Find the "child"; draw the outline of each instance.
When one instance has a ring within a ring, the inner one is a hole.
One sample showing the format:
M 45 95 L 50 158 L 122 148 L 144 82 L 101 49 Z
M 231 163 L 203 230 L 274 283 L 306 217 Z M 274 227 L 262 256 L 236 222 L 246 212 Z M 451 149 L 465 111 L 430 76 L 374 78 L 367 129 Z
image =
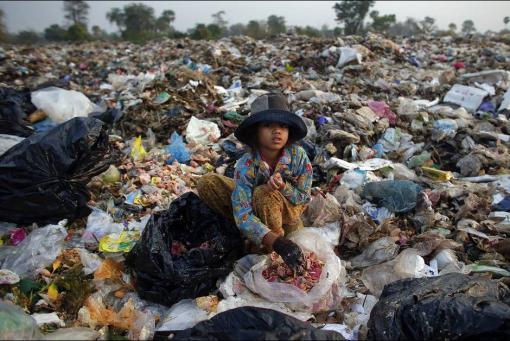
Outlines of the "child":
M 258 246 L 265 246 L 267 250 L 275 250 L 292 269 L 300 270 L 303 260 L 303 253 L 297 245 L 284 236 L 302 227 L 301 216 L 311 198 L 312 166 L 303 148 L 294 143 L 305 137 L 308 131 L 302 119 L 289 111 L 285 96 L 278 94 L 268 94 L 257 97 L 251 106 L 251 115 L 242 122 L 235 132 L 236 138 L 250 147 L 250 152 L 246 153 L 236 162 L 235 180 L 216 174 L 205 175 L 197 183 L 198 194 L 210 207 L 228 218 L 233 219 L 247 239 Z

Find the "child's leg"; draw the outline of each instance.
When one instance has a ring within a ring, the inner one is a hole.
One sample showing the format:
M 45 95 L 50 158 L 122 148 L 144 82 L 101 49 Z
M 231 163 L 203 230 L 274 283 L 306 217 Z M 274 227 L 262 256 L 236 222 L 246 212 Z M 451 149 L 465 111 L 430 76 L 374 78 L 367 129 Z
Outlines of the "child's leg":
M 197 191 L 199 196 L 209 207 L 233 222 L 234 220 L 231 199 L 231 195 L 235 187 L 235 183 L 233 179 L 213 173 L 209 173 L 200 178 L 197 183 Z
M 268 192 L 263 186 L 255 188 L 253 196 L 253 205 L 256 216 L 274 232 L 279 235 L 282 236 L 300 228 L 304 225 L 303 224 L 300 217 L 305 207 L 302 205 L 293 205 L 278 191 L 272 191 Z

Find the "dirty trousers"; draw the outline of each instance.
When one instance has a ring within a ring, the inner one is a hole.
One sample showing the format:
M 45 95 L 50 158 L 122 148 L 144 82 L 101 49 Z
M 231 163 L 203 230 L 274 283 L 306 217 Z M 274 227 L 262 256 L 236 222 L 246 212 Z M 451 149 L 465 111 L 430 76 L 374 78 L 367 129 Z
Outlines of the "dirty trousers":
M 254 189 L 252 197 L 252 205 L 254 213 L 270 230 L 279 235 L 283 236 L 304 226 L 300 216 L 307 207 L 304 205 L 295 205 L 291 203 L 278 191 L 272 191 L 268 192 L 263 186 L 259 186 Z M 231 199 L 231 195 L 235 186 L 235 181 L 230 178 L 216 174 L 211 173 L 201 177 L 197 184 L 197 189 L 199 196 L 209 207 L 230 220 L 234 221 Z

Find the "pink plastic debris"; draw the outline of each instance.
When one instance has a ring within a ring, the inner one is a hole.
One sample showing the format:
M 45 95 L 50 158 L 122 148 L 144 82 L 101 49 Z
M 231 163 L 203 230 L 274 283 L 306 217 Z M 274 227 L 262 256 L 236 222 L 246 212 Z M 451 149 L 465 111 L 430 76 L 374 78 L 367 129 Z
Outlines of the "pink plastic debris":
M 375 101 L 369 100 L 368 103 L 369 108 L 379 117 L 382 118 L 388 118 L 390 124 L 394 125 L 396 122 L 397 117 L 395 113 L 391 111 L 390 107 L 383 101 Z

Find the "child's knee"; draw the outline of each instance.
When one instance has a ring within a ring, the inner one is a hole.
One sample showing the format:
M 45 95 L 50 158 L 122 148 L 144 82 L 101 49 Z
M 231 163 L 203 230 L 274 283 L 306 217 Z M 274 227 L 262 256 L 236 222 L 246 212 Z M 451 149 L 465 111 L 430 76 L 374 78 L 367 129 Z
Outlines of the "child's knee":
M 273 208 L 277 205 L 281 204 L 281 194 L 276 191 L 267 191 L 262 185 L 254 189 L 253 196 L 253 203 L 255 207 L 261 208 L 266 207 Z

